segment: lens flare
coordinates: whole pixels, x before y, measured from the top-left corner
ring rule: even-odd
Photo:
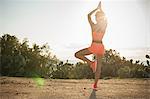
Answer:
[[[33,78],[33,79],[35,83],[38,87],[42,87],[43,86],[45,81],[43,80],[45,79],[38,77],[37,77]]]

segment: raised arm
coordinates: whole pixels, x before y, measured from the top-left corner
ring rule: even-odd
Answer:
[[[97,7],[95,10],[91,11],[88,15],[88,20],[91,26],[95,25],[94,24],[92,20],[91,21],[91,16],[97,9],[98,11]]]
[[[90,16],[97,10],[99,9],[97,8],[95,9],[88,14]]]
[[[101,9],[101,1],[100,1],[97,8],[100,9]]]

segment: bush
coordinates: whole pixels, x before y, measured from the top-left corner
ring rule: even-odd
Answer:
[[[118,76],[121,78],[129,78],[130,76],[130,68],[127,66],[125,66],[121,68],[118,70]]]

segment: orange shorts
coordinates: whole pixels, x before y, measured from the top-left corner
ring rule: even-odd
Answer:
[[[104,45],[101,43],[92,42],[91,46],[88,48],[89,51],[96,55],[102,55],[103,57],[105,50],[104,49]]]

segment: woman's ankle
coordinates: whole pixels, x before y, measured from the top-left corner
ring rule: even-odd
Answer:
[[[97,83],[94,83],[92,87],[94,88],[92,89],[96,89],[97,87]]]

